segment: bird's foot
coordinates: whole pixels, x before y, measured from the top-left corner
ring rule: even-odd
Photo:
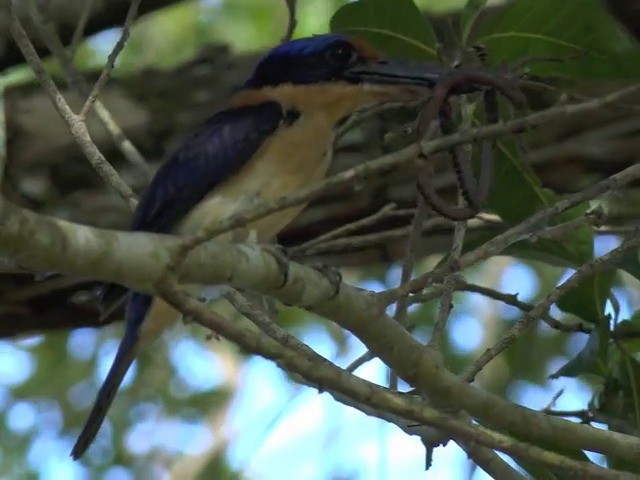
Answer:
[[[335,267],[325,264],[317,263],[309,265],[309,266],[323,275],[331,285],[333,288],[333,293],[329,299],[333,299],[339,295],[342,282],[342,275],[340,271]]]
[[[276,288],[281,290],[287,283],[289,278],[290,262],[289,257],[286,250],[283,246],[276,244],[269,244],[261,246],[268,253],[273,256],[277,264],[283,279],[282,283]]]

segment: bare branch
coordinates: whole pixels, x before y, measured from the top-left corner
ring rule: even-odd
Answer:
[[[386,412],[415,419],[414,403],[425,423],[440,429],[465,442],[477,456],[481,454],[485,467],[497,468],[500,472],[509,472],[510,476],[505,478],[521,478],[513,475],[513,470],[505,470],[505,465],[496,463],[496,459],[487,450],[472,447],[475,443],[500,450],[522,459],[536,462],[554,469],[594,478],[611,479],[624,478],[625,472],[606,469],[590,463],[574,460],[519,441],[481,426],[472,425],[453,416],[437,412],[411,396],[395,393],[354,376],[325,360],[308,347],[287,333],[236,295],[229,296],[235,304],[269,335],[269,339],[257,336],[247,329],[214,315],[210,311],[187,295],[176,290],[165,292],[166,298],[172,306],[195,319],[204,326],[222,334],[245,348],[275,361],[281,368],[299,375],[320,390],[334,391],[340,394],[333,397],[344,403],[360,409],[360,404],[368,405],[368,413],[390,420],[388,416],[379,412]],[[487,464],[490,457],[492,462]]]
[[[619,246],[604,255],[582,265],[564,282],[552,291],[509,330],[502,337],[495,345],[485,351],[470,367],[463,376],[465,380],[471,382],[480,371],[492,360],[517,340],[533,323],[546,314],[551,306],[563,295],[575,287],[586,278],[600,271],[611,268],[630,250],[640,247],[640,232],[636,231],[635,236],[626,240]]]
[[[112,50],[109,54],[104,68],[101,74],[87,98],[85,103],[77,116],[84,119],[92,108],[100,93],[108,81],[118,56],[124,47],[129,36],[130,27],[136,17],[141,0],[132,0],[119,38]]]
[[[4,88],[0,85],[0,185],[1,187],[4,178],[4,174],[6,169],[7,157],[7,125],[6,121],[5,98],[5,93]]]
[[[457,290],[477,293],[515,307],[525,312],[529,312],[536,307],[532,304],[518,300],[517,294],[506,294],[493,289],[465,282],[459,282],[456,286]],[[579,332],[584,333],[591,333],[592,327],[581,321],[570,324],[563,323],[552,316],[548,313],[540,317],[549,327],[555,330],[571,333]]]
[[[500,136],[507,133],[524,132],[538,125],[569,116],[580,115],[615,104],[632,95],[640,93],[640,83],[617,91],[597,99],[578,104],[555,107],[508,122],[469,130],[426,142],[420,145],[413,145],[337,174],[332,177],[292,195],[281,197],[272,201],[263,203],[228,217],[225,221],[219,222],[204,229],[197,234],[185,240],[175,259],[177,265],[193,249],[220,234],[264,217],[285,208],[314,200],[328,191],[352,185],[357,180],[370,178],[400,167],[418,166],[417,154],[421,151],[426,155],[439,151],[450,149],[454,146]],[[536,223],[546,220],[580,202],[604,192],[614,186],[609,184],[595,193],[590,188],[583,192],[585,198],[573,198],[567,206],[560,201],[554,208],[559,210],[546,210],[531,218],[531,222]],[[421,277],[386,295],[398,297],[426,288],[432,281],[431,277]],[[509,236],[500,235],[491,246],[501,251],[509,245],[501,245]],[[528,222],[520,225],[523,230],[531,227]],[[618,182],[611,177],[610,182]]]
[[[86,4],[91,2],[87,0],[37,0],[42,11],[50,15],[56,25],[56,29],[65,44],[71,45],[74,33],[78,30],[78,21],[86,10]],[[132,0],[92,0],[94,5],[90,12],[83,32],[86,37],[113,28],[118,28],[123,22]],[[0,44],[4,45],[0,60],[0,71],[23,63],[23,59],[19,49],[11,40],[11,35],[8,30],[9,10],[8,6],[12,0],[2,0],[0,14],[5,28],[0,31]],[[27,0],[18,0],[15,4],[17,13],[27,32],[32,39],[39,54],[44,56],[46,48],[36,38],[35,31],[27,20],[29,16]],[[140,14],[147,14],[155,12],[167,6],[179,3],[181,0],[148,0],[140,3]]]
[[[575,194],[570,195],[563,199],[531,216],[507,231],[495,237],[480,247],[463,255],[457,262],[449,262],[445,265],[411,281],[395,289],[388,290],[380,294],[389,304],[400,296],[420,291],[436,283],[440,283],[453,272],[462,270],[478,262],[505,250],[509,246],[534,232],[540,223],[547,221],[559,214],[579,204],[597,197],[609,191],[618,189],[640,177],[640,165],[636,164],[625,169]]]
[[[293,248],[288,252],[292,255],[303,255],[309,249],[325,243],[336,238],[345,237],[357,231],[376,224],[381,221],[390,217],[401,216],[407,215],[408,211],[399,211],[395,210],[396,204],[388,204],[374,214],[339,227],[334,230]]]
[[[70,52],[69,54],[72,59],[76,57],[77,50],[80,44],[84,37],[85,30],[93,8],[96,0],[85,0],[85,2],[74,31],[71,39],[70,46]]]
[[[287,10],[288,17],[287,24],[287,28],[284,36],[281,41],[283,43],[287,42],[292,39],[294,33],[297,25],[297,0],[284,0]]]
[[[94,168],[104,181],[114,189],[129,205],[133,209],[137,203],[135,195],[132,191],[120,177],[117,172],[107,161],[92,141],[84,121],[71,110],[50,76],[46,71],[36,51],[17,17],[14,9],[12,9],[10,26],[13,37],[38,79],[43,88],[49,96],[56,109],[67,125],[74,139]]]
[[[427,100],[418,100],[420,101],[407,103],[391,102],[370,107],[357,111],[352,115],[342,124],[336,130],[334,141],[334,148],[343,137],[347,133],[368,120],[381,114],[382,113],[402,109],[407,109],[416,108],[424,105]]]
[[[358,357],[347,366],[345,370],[351,373],[353,372],[363,365],[377,357],[371,351],[367,351]]]
[[[424,200],[421,195],[417,194],[417,208],[411,226],[411,232],[406,242],[404,259],[402,265],[400,283],[401,285],[409,281],[413,275],[414,265],[416,258],[416,253],[420,239],[422,235],[422,226],[429,214],[429,210]],[[400,325],[407,328],[407,316],[409,303],[406,296],[398,300],[394,314],[394,319]],[[394,371],[390,371],[389,388],[396,391],[398,387],[398,378]]]
[[[444,282],[440,302],[438,314],[428,346],[440,354],[446,330],[446,326],[453,307],[453,293],[456,281],[456,275],[450,275]],[[462,211],[466,201],[472,208],[474,202],[478,203],[476,210],[480,210],[480,204],[485,201],[488,191],[478,191],[465,194],[467,188],[464,184],[465,178],[473,178],[473,173],[464,170],[458,174],[458,211]],[[463,247],[467,224],[465,220],[455,222],[451,249],[449,256],[449,261],[454,263],[459,261]],[[464,99],[460,100],[464,128],[471,127],[473,119],[473,107]],[[472,149],[470,145],[464,145],[459,154],[453,153],[459,164],[466,165],[470,171]],[[490,152],[491,165],[483,165],[483,175],[493,176],[493,152]],[[487,142],[483,142],[483,155],[487,155],[484,151],[487,147]],[[491,123],[496,123],[498,119],[494,119]],[[485,177],[480,183],[485,184]]]
[[[106,129],[125,158],[131,163],[147,174],[150,173],[148,164],[142,155],[135,146],[127,137],[103,103],[97,98],[101,91],[91,92],[88,84],[74,66],[71,54],[67,52],[51,23],[46,21],[38,10],[34,0],[30,0],[32,17],[45,43],[54,56],[58,59],[65,73],[68,84],[75,88],[79,94],[84,95],[88,99],[91,94],[95,92],[95,113]],[[106,65],[100,78],[109,78],[104,76],[104,72],[112,67]],[[86,117],[79,113],[78,118],[84,121]],[[101,90],[105,86],[106,82],[102,84]]]
[[[334,285],[317,270],[290,262],[288,283],[282,287],[282,273],[272,254],[255,245],[236,245],[212,241],[191,252],[185,263],[177,272],[177,279],[186,284],[226,284],[236,288],[253,290],[272,295],[284,303],[299,306],[332,320],[361,339],[365,345],[410,384],[427,393],[430,397],[448,403],[448,408],[464,410],[479,422],[492,428],[524,435],[536,444],[565,445],[570,442],[576,448],[598,452],[634,463],[639,460],[640,440],[623,434],[586,427],[511,404],[505,399],[469,385],[438,365],[423,345],[384,313],[384,307],[371,293],[343,284],[337,297]],[[8,256],[28,268],[41,271],[54,271],[124,284],[143,292],[152,292],[155,285],[164,276],[180,240],[174,237],[138,232],[122,232],[97,229],[39,215],[5,202],[0,210],[0,223],[3,227],[0,237],[0,256]],[[426,423],[423,415],[416,415],[415,421]]]
[[[413,230],[411,225],[410,225],[368,234],[354,235],[348,237],[329,240],[319,244],[310,246],[305,249],[304,255],[313,255],[330,253],[369,247],[371,246],[382,245],[386,242],[396,239],[404,239],[410,235]],[[430,232],[439,230],[443,227],[450,227],[453,221],[440,217],[432,217],[425,221],[422,226],[421,232],[423,237]],[[388,213],[388,218],[411,216],[416,211],[413,209],[406,209]],[[478,220],[474,225],[479,228],[484,225],[489,225],[494,222],[486,222],[482,220]]]
[[[255,246],[207,243],[213,236],[292,205],[307,202],[331,189],[354,185],[355,180],[379,174],[402,165],[416,165],[416,145],[338,175],[304,191],[245,211],[186,240],[156,235],[100,231],[33,215],[6,203],[0,211],[0,253],[40,269],[50,264],[56,270],[79,274],[87,272],[100,279],[111,280],[166,297],[176,307],[244,346],[269,358],[318,387],[342,395],[346,404],[371,406],[382,417],[381,410],[440,429],[458,441],[475,443],[559,470],[599,478],[619,478],[625,474],[582,462],[515,440],[525,433],[533,445],[545,444],[551,450],[570,441],[578,448],[600,452],[637,463],[640,441],[627,436],[576,425],[516,406],[487,392],[477,391],[443,368],[437,355],[422,346],[403,326],[410,294],[437,282],[444,282],[440,316],[434,338],[440,338],[450,311],[451,295],[457,280],[454,274],[463,268],[500,251],[521,238],[532,238],[533,227],[580,202],[640,177],[640,170],[632,167],[587,190],[587,196],[571,196],[537,215],[536,222],[516,227],[469,254],[459,256],[465,227],[456,227],[450,264],[416,281],[410,281],[416,247],[412,245],[420,238],[425,223],[418,208],[411,231],[401,286],[381,296],[345,285],[336,297],[333,285],[315,271],[292,262],[287,285],[281,286],[282,272],[269,254]],[[178,282],[222,283],[270,294],[288,304],[299,305],[332,320],[361,339],[371,352],[426,396],[454,411],[470,412],[470,422],[432,410],[420,400],[392,392],[363,381],[318,357],[313,351],[272,322],[270,318],[242,303],[242,297],[229,297],[267,336],[243,327],[205,310],[201,305],[178,290]],[[113,67],[118,49],[122,46],[140,1],[133,1],[121,39],[78,116],[71,111],[35,54],[43,77],[42,84],[52,86],[48,92],[67,123],[77,141],[87,140],[86,155],[101,168],[110,167],[90,139],[84,120],[98,96]],[[431,153],[482,138],[494,138],[509,131],[530,127],[540,121],[595,109],[628,95],[629,90],[599,99],[596,103],[567,106],[531,115],[519,121],[467,131],[422,144],[423,149]],[[316,247],[368,225],[388,214],[383,211],[338,230],[310,246]],[[388,301],[398,301],[396,322],[384,313]],[[481,461],[491,464],[496,458],[487,449],[476,452]],[[554,299],[545,308],[539,304],[530,309],[531,323],[538,308],[544,316]],[[18,40],[21,26],[12,24],[12,31]],[[22,30],[26,42],[20,47],[29,54],[29,40]],[[215,262],[216,269],[204,269]]]

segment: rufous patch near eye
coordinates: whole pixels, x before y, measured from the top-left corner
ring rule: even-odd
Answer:
[[[381,60],[382,56],[366,41],[362,39],[354,37],[349,37],[349,42],[359,51],[363,58],[369,61],[375,62]]]

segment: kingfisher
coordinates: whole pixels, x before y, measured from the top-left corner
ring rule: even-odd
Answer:
[[[325,178],[330,163],[335,126],[358,109],[388,102],[411,101],[423,98],[444,72],[435,64],[386,59],[362,39],[336,34],[324,34],[290,41],[275,47],[258,63],[252,75],[224,106],[192,131],[166,159],[141,197],[130,225],[130,230],[188,236],[215,222],[220,221],[258,202],[263,202],[296,192]],[[83,455],[94,439],[125,375],[138,353],[153,342],[161,332],[179,318],[180,314],[158,298],[129,289],[125,307],[125,332],[109,371],[71,454],[76,460]],[[271,242],[281,230],[301,212],[305,204],[284,209],[219,237],[215,241],[241,242],[250,239],[263,243]]]

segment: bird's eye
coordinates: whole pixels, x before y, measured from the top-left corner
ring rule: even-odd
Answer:
[[[336,67],[347,67],[356,63],[359,58],[358,52],[352,47],[345,45],[337,45],[339,46],[334,46],[328,49],[325,54],[328,61]]]

